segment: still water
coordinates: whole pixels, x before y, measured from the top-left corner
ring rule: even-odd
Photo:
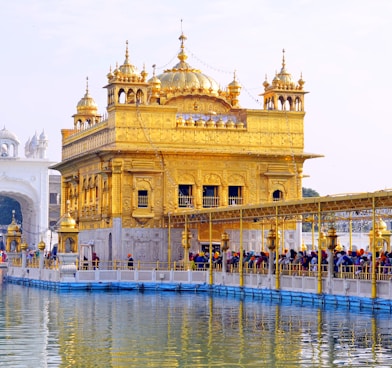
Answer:
[[[307,306],[295,306],[248,298],[241,299],[230,296],[211,296],[206,293],[193,293],[124,291],[114,292],[95,291],[59,292],[2,283],[0,305],[0,367],[240,367],[392,367],[392,317],[386,312],[375,314],[368,312],[327,309],[323,310]]]

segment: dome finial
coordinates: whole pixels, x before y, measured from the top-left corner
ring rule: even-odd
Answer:
[[[285,49],[282,49],[283,56],[282,57],[282,69],[285,69]]]
[[[156,71],[156,64],[154,64],[152,65],[153,71],[153,77],[155,77],[156,73],[155,75]]]
[[[124,64],[128,64],[129,63],[129,59],[128,44],[128,40],[126,40],[126,48],[125,59]]]
[[[181,42],[181,48],[183,51],[184,47],[184,41],[188,39],[187,38],[182,32],[179,38],[179,39]]]
[[[184,41],[188,38],[184,35],[183,30],[182,24],[183,20],[183,19],[181,19],[181,34],[179,38],[179,39],[181,42],[181,48],[183,51],[184,47]]]
[[[86,95],[90,94],[89,93],[89,88],[88,79],[88,75],[86,78]]]
[[[181,21],[181,34],[179,38],[179,39],[181,42],[181,49],[178,55],[178,59],[182,62],[186,62],[184,61],[188,58],[184,50],[184,41],[188,39],[187,38],[184,34],[182,28],[182,18]]]

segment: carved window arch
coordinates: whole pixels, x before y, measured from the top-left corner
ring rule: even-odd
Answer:
[[[83,190],[84,202],[86,205],[87,201],[88,187],[87,181],[85,178],[83,181],[83,188],[82,186]]]
[[[127,104],[135,104],[135,94],[133,90],[134,89],[129,89],[127,93]]]
[[[245,180],[243,176],[238,174],[234,174],[230,176],[229,176],[228,180],[227,197],[228,201],[228,205],[240,205],[244,204],[244,196],[245,184]]]
[[[122,88],[121,88],[118,93],[118,103],[121,104],[125,104],[126,102],[126,94],[124,89]]]
[[[274,110],[275,108],[274,102],[273,98],[270,97],[265,99],[265,108],[268,110]]]
[[[137,178],[136,183],[136,192],[135,190],[136,198],[136,208],[143,209],[147,209],[151,210],[153,202],[152,193],[151,179],[147,178]]]
[[[82,121],[81,119],[77,119],[79,120],[75,121],[74,128],[75,130],[79,130],[81,129]]]
[[[221,184],[222,182],[220,177],[216,174],[209,174],[204,177],[202,197],[203,197],[203,208],[215,207],[220,207]]]
[[[295,111],[303,111],[302,108],[302,101],[300,97],[296,97],[295,102]]]
[[[285,104],[286,108],[284,109],[287,110],[292,111],[293,109],[293,100],[291,96],[287,97]]]
[[[95,176],[94,181],[95,195],[95,199],[97,203],[99,200],[99,183],[98,176]]]
[[[138,89],[136,95],[136,103],[138,104],[142,104],[144,101],[144,94],[142,90],[140,89]]]
[[[274,191],[273,190],[272,197],[273,201],[281,201],[285,198],[284,197],[283,191],[282,191],[278,189]]]

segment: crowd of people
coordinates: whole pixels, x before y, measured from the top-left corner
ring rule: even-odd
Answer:
[[[369,272],[372,266],[372,253],[361,249],[353,251],[334,251],[332,260],[334,273],[341,272],[354,272],[358,274],[362,272]],[[298,251],[291,249],[279,255],[279,263],[282,269],[300,269],[304,271],[312,271],[317,272],[318,268],[318,251]],[[268,269],[269,265],[269,253],[265,252],[243,251],[243,267],[261,269],[259,268]],[[392,273],[392,252],[383,251],[376,253],[376,262],[377,272]],[[196,253],[189,253],[189,259],[192,269],[204,269],[209,267],[210,259],[208,252],[201,251]],[[236,251],[227,251],[227,270],[238,267],[240,260],[240,253]],[[219,251],[215,251],[212,255],[212,264],[214,268],[222,268],[222,255]],[[322,249],[321,256],[321,261],[322,269],[326,271],[330,260],[326,251]],[[274,257],[274,267],[276,264],[275,255]]]

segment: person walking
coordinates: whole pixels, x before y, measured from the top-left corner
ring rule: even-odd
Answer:
[[[132,257],[132,254],[129,254],[127,255],[128,259],[128,269],[132,270],[133,269],[133,265],[134,261]]]

